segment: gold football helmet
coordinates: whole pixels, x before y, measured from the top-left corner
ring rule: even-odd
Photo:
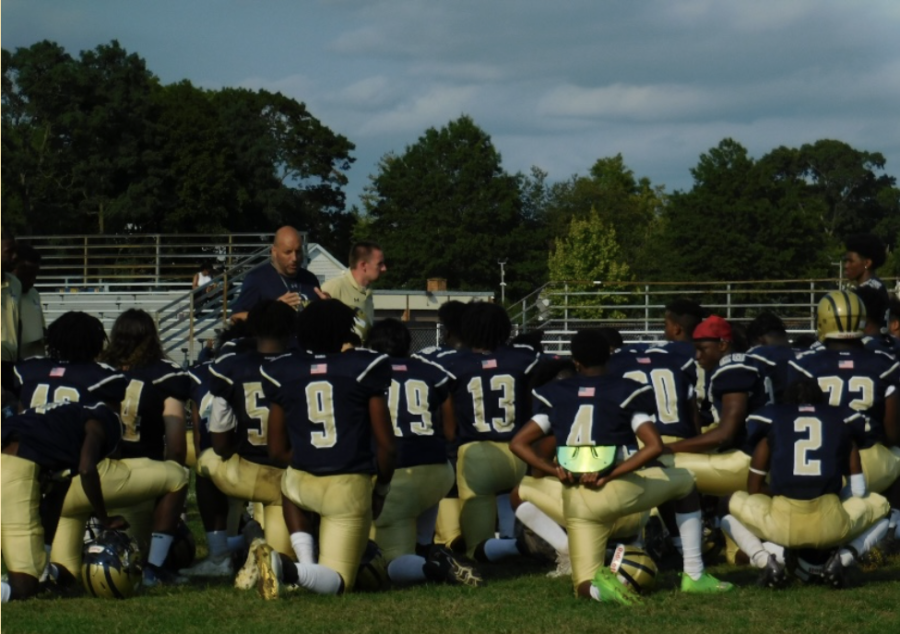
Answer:
[[[655,584],[657,572],[657,565],[650,555],[640,548],[618,544],[615,550],[610,566],[610,571],[616,575],[620,582],[629,587],[639,594],[643,594],[649,591]]]
[[[140,554],[136,542],[123,532],[112,530],[105,530],[95,540],[85,544],[82,571],[82,578],[85,587],[91,595],[98,597],[121,599],[130,597],[137,593],[142,584],[142,569],[140,563]]]
[[[866,313],[865,306],[857,295],[850,291],[833,291],[824,296],[819,302],[817,310],[817,333],[819,341],[824,341],[828,339],[857,339],[863,337],[866,320]]]

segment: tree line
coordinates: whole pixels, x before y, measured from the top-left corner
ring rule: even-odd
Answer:
[[[497,289],[502,259],[506,261],[507,296],[517,299],[550,279],[631,280],[752,280],[834,276],[844,237],[857,232],[875,232],[893,249],[900,240],[900,192],[880,153],[858,150],[841,141],[825,139],[796,148],[778,147],[757,160],[736,140],[725,139],[699,157],[690,190],[670,192],[633,173],[621,155],[599,158],[586,172],[555,183],[537,166],[528,173],[507,173],[490,136],[465,114],[439,128],[429,128],[415,143],[382,157],[357,207],[347,208],[344,191],[355,145],[314,118],[304,104],[276,92],[230,88],[203,90],[185,81],[163,86],[137,54],[127,52],[115,41],[74,57],[56,44],[48,41],[2,53],[2,201],[5,223],[22,233],[162,233],[268,231],[289,222],[342,258],[353,239],[378,239],[391,258],[386,284],[395,288],[424,288],[427,277],[446,277],[452,289]],[[894,253],[883,274],[900,273],[900,258]]]

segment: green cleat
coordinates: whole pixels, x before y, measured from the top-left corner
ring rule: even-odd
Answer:
[[[605,603],[614,602],[627,606],[638,605],[642,602],[642,598],[629,588],[619,581],[617,577],[607,568],[603,565],[597,572],[591,582],[592,586],[598,590],[600,597],[600,601]]]
[[[708,573],[704,573],[698,580],[693,580],[687,573],[682,573],[681,582],[681,592],[700,594],[707,594],[727,592],[733,590],[734,586],[729,582],[720,581]]]

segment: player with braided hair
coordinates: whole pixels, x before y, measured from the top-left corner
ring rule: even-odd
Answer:
[[[452,408],[446,408],[444,422],[447,439],[459,438],[460,445],[457,469],[457,481],[461,503],[460,522],[467,553],[477,559],[491,561],[522,553],[522,546],[514,539],[492,540],[496,518],[496,494],[510,492],[525,475],[525,464],[511,453],[508,443],[528,417],[530,410],[528,382],[540,356],[532,347],[521,345],[509,346],[505,345],[511,333],[511,324],[507,313],[501,306],[491,303],[475,303],[467,306],[461,321],[463,347],[440,357],[437,363],[455,379],[451,394]]]

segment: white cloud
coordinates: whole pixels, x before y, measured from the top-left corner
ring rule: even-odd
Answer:
[[[637,86],[618,84],[594,88],[565,85],[554,88],[539,101],[537,112],[542,116],[557,117],[582,117],[608,119],[617,118],[632,120],[661,120],[679,119],[689,115],[694,117],[699,110],[708,110],[712,96],[708,91],[677,85],[661,85]]]
[[[434,86],[417,96],[403,102],[393,109],[377,114],[363,124],[359,131],[361,135],[370,136],[397,133],[420,133],[431,127],[438,127],[468,111],[477,93],[477,88],[470,86]]]

